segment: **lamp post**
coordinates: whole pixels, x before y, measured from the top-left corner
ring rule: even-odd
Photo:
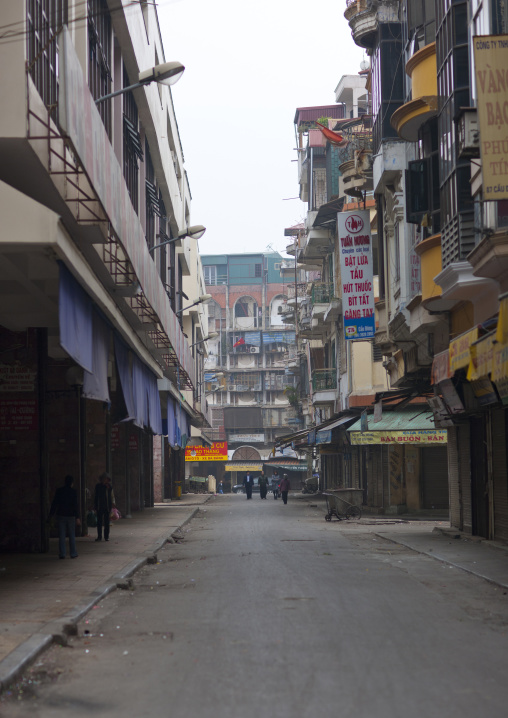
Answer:
[[[176,312],[176,316],[191,308],[194,306],[204,303],[208,302],[212,299],[212,295],[208,294],[205,294],[200,296],[197,300],[188,306],[181,309]]]
[[[155,66],[149,69],[139,73],[138,82],[122,89],[108,94],[100,98],[95,101],[96,105],[111,98],[149,84],[154,81],[160,84],[171,85],[175,84],[181,77],[185,68],[180,62],[174,61],[173,62],[163,63]]]
[[[216,332],[211,332],[211,333],[202,339],[190,345],[190,349],[191,348],[197,345],[205,342],[208,340],[213,339],[219,336],[220,335]]]
[[[206,229],[203,225],[195,225],[187,228],[178,233],[178,235],[148,249],[150,253],[158,249],[169,244],[180,240],[187,236],[188,236],[194,239],[199,239],[205,233]]]

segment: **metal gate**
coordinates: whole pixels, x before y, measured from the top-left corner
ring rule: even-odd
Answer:
[[[445,510],[449,508],[448,472],[447,453],[447,448],[443,446],[424,448],[421,450],[422,478],[422,507],[425,509],[436,509]]]

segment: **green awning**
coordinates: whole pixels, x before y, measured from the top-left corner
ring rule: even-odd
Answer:
[[[393,411],[383,410],[381,421],[375,422],[372,414],[368,415],[368,431],[418,431],[433,430],[436,428],[434,422],[432,410],[426,405],[420,405],[417,407],[406,410]],[[361,431],[361,418],[347,429],[348,432],[357,432]]]

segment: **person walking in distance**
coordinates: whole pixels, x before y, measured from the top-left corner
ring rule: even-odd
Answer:
[[[275,500],[278,498],[279,493],[279,489],[280,477],[279,477],[277,469],[274,469],[273,474],[271,480],[271,489],[273,493],[273,496]]]
[[[108,473],[104,472],[99,478],[99,482],[95,486],[94,506],[97,516],[97,536],[96,541],[102,541],[103,526],[104,528],[104,540],[109,542],[110,524],[110,514],[113,507],[115,507],[115,500],[110,477]]]
[[[250,472],[247,472],[243,482],[247,498],[248,499],[252,499],[253,479],[251,475]]]
[[[73,487],[74,480],[72,476],[67,475],[64,480],[64,486],[57,489],[49,512],[48,523],[52,516],[56,514],[58,523],[59,543],[59,559],[65,559],[66,555],[66,535],[68,535],[69,541],[69,548],[70,558],[74,558],[78,557],[76,545],[75,527],[82,525],[79,517],[77,492]]]
[[[260,498],[262,499],[266,499],[268,486],[268,480],[263,470],[258,480],[258,483],[260,491]]]
[[[287,504],[288,494],[288,493],[290,489],[290,482],[287,474],[284,474],[282,480],[280,484],[280,489],[282,497],[284,504]]]

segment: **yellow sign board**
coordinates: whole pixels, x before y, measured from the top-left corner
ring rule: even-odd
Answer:
[[[257,464],[243,464],[236,462],[233,464],[226,464],[225,471],[260,471],[263,469],[263,465],[261,463]]]
[[[471,361],[468,372],[467,379],[470,381],[479,379],[482,377],[486,377],[491,373],[493,365],[494,339],[494,335],[490,335],[472,345],[470,350],[471,356]]]
[[[508,56],[508,35],[488,36],[475,36],[473,40],[477,103],[480,135],[482,166],[482,179],[483,201],[508,199],[508,99],[507,80]]]
[[[402,445],[404,444],[419,445],[424,445],[428,444],[435,445],[445,445],[447,442],[447,430],[416,430],[412,431],[382,431],[350,432],[351,445],[395,444]]]
[[[478,340],[478,329],[476,328],[464,334],[463,334],[450,342],[449,351],[449,367],[452,374],[457,370],[469,366],[471,357],[470,354],[470,348],[472,343]]]

